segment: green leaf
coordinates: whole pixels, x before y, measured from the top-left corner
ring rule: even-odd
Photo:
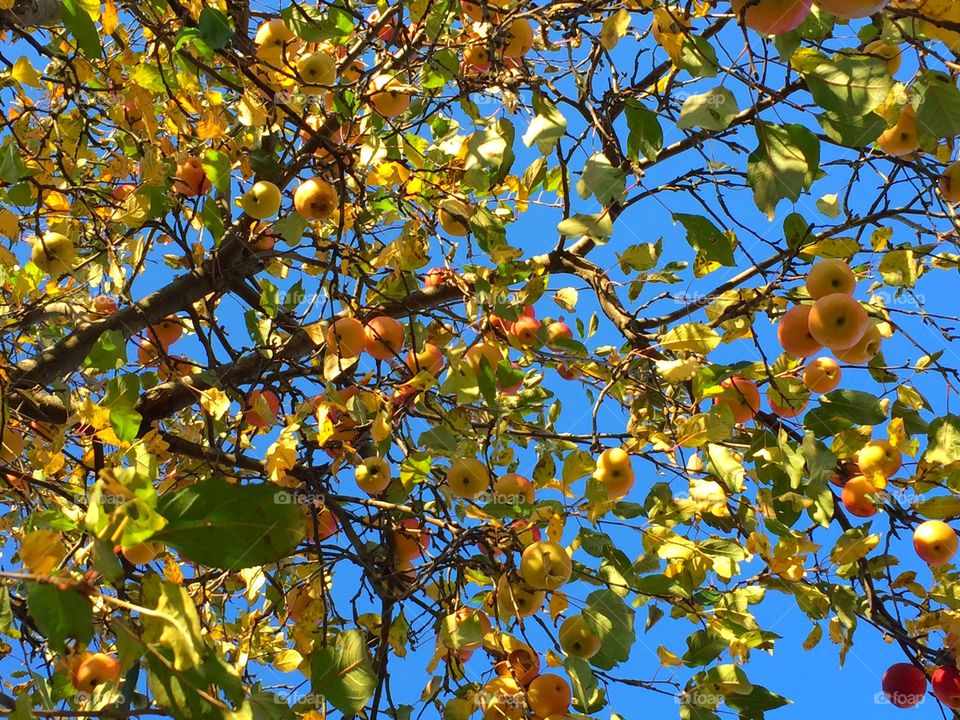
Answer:
[[[271,484],[235,486],[219,478],[193,484],[162,496],[156,509],[169,523],[155,538],[175,547],[191,560],[213,567],[233,570],[263,565],[281,559],[300,542],[303,536],[303,526],[299,507],[289,503],[289,493],[277,493],[277,487]]]
[[[84,362],[85,367],[100,371],[115,370],[127,364],[126,340],[121,331],[112,330],[104,333],[100,336]]]
[[[78,593],[70,589],[62,590],[52,584],[31,583],[29,587],[27,601],[29,611],[37,626],[52,648],[59,652],[63,651],[66,639],[75,639],[84,647],[93,639],[93,615],[91,603]]]
[[[816,136],[801,125],[791,124],[781,126],[759,121],[755,125],[759,146],[748,158],[748,181],[753,189],[756,206],[772,219],[778,203],[784,198],[795,203],[804,189],[809,189],[819,170],[820,144]]]
[[[567,657],[564,663],[564,667],[571,681],[571,688],[574,702],[578,710],[585,712],[595,712],[605,705],[603,693],[598,684],[596,678],[587,661],[581,658]]]
[[[174,669],[181,672],[201,665],[205,651],[202,628],[196,606],[185,588],[162,579],[159,575],[149,574],[144,578],[142,604],[154,612],[142,617],[143,641],[152,647],[159,647],[171,650]]]
[[[663,146],[663,132],[656,114],[642,106],[637,100],[631,98],[626,101],[624,107],[628,129],[627,148],[628,157],[632,159],[638,159],[641,154],[649,160],[655,160]]]
[[[225,195],[229,195],[231,176],[231,162],[230,158],[227,154],[217,150],[209,149],[204,154],[202,164],[204,170],[212,185]]]
[[[854,116],[843,114],[824,113],[816,117],[827,136],[836,143],[849,148],[861,148],[871,145],[887,127],[886,122],[883,117],[873,112]]]
[[[8,143],[3,148],[2,152],[0,152],[0,180],[12,184],[16,183],[20,180],[28,175],[29,171],[22,159],[20,150],[18,150],[14,143]],[[17,204],[26,204],[17,202],[10,198],[8,192],[8,199]]]
[[[688,649],[681,658],[682,662],[689,667],[694,667],[707,665],[717,658],[721,653],[729,648],[729,643],[721,637],[708,630],[698,630],[686,639]]]
[[[803,48],[798,51],[790,61],[797,67],[815,101],[821,108],[838,116],[853,117],[864,115],[879,107],[887,98],[892,85],[892,79],[883,59],[864,55],[841,54],[831,60],[811,49]]]
[[[933,519],[943,519],[960,516],[960,497],[953,495],[946,495],[926,499],[915,504],[913,508],[915,512],[926,518]]]
[[[686,230],[686,239],[689,245],[698,251],[700,255],[707,260],[719,263],[725,266],[732,267],[736,265],[734,258],[734,244],[730,236],[722,232],[707,218],[695,215],[676,213],[673,216],[673,220],[682,224]]]
[[[699,35],[689,34],[684,37],[679,60],[679,66],[695,77],[707,78],[716,76],[718,64],[716,52],[707,39]]]
[[[725,704],[732,709],[739,710],[739,716],[745,720],[763,720],[765,711],[773,710],[791,703],[789,699],[772,692],[762,686],[754,685],[748,694],[733,694],[725,697]]]
[[[601,153],[596,153],[586,161],[580,178],[576,184],[576,189],[582,200],[594,196],[604,206],[610,205],[624,194],[626,185],[626,174],[619,168],[612,166],[608,158]]]
[[[947,466],[960,461],[960,416],[949,414],[930,423],[928,431],[928,444],[923,457],[926,462],[936,465]]]
[[[100,37],[95,23],[77,0],[63,0],[61,15],[65,28],[76,41],[77,46],[84,55],[91,59],[96,59],[102,57],[102,47]]]
[[[201,11],[197,26],[200,36],[209,47],[215,50],[220,50],[228,45],[234,33],[230,20],[227,16],[218,10],[208,6]]]
[[[333,646],[327,646],[314,649],[311,664],[311,679],[314,692],[322,695],[346,716],[356,715],[361,711],[372,696],[377,683],[377,678],[361,633],[355,629],[339,633]]]
[[[601,648],[590,660],[591,664],[607,670],[628,659],[635,639],[634,620],[634,612],[621,597],[611,590],[602,589],[593,592],[588,596],[582,613],[587,623],[601,639]]]
[[[736,99],[732,92],[724,87],[716,87],[703,94],[689,96],[684,102],[677,125],[681,129],[691,129],[697,127],[713,131],[722,131],[729,127],[739,111]]]
[[[567,121],[560,111],[547,99],[538,94],[534,96],[533,103],[534,112],[536,113],[522,139],[523,143],[529,148],[535,143],[543,156],[549,154],[553,148],[566,131]]]
[[[944,138],[952,138],[960,133],[960,94],[955,81],[943,73],[931,70],[921,71],[911,88],[911,93],[920,94],[921,101],[917,111],[917,123],[920,130],[932,134],[939,139]]]
[[[595,240],[603,240],[612,235],[612,221],[608,213],[592,215],[578,213],[560,222],[557,227],[559,233],[567,237],[574,237],[587,236]]]
[[[110,411],[110,421],[116,435],[122,441],[132,441],[137,437],[142,417],[135,409],[137,403],[139,399],[140,383],[139,376],[128,374],[115,378],[108,383],[107,393],[103,403]]]
[[[874,425],[882,423],[886,416],[881,403],[877,397],[866,392],[847,389],[838,389],[820,397],[821,405],[829,407],[832,414],[846,419],[855,424]]]

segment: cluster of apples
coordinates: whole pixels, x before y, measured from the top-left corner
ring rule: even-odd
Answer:
[[[170,316],[158,323],[147,328],[146,338],[140,342],[137,348],[137,359],[142,367],[156,367],[159,378],[165,382],[194,373],[198,370],[198,366],[185,357],[170,355],[170,347],[183,336],[183,326],[180,320],[175,316]]]
[[[80,692],[92,693],[97,686],[104,684],[118,685],[120,679],[121,667],[117,658],[109,654],[98,652],[96,653],[71,653],[63,658],[61,666],[66,669],[72,685]]]
[[[467,35],[463,52],[463,68],[469,72],[482,73],[490,69],[494,56],[508,66],[516,66],[522,57],[533,47],[534,29],[530,22],[523,18],[515,18],[505,22],[504,15],[510,10],[513,0],[491,0],[482,3],[475,0],[460,0]]]
[[[902,462],[902,452],[888,440],[877,439],[866,443],[858,452],[855,460],[848,460],[845,464],[847,480],[838,472],[831,477],[831,482],[842,488],[841,501],[849,513],[857,517],[865,518],[875,516],[878,511],[874,500],[886,486],[890,477],[900,469]]]
[[[743,22],[747,27],[767,35],[781,35],[795,30],[809,15],[814,3],[823,10],[841,19],[856,19],[868,17],[882,10],[889,4],[890,0],[731,0],[732,10]]]

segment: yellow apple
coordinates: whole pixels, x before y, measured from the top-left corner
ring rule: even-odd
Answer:
[[[865,518],[874,516],[878,512],[873,498],[877,498],[878,488],[863,476],[856,476],[849,479],[843,486],[841,497],[842,502],[848,512],[857,517]]]
[[[886,65],[888,72],[892,75],[896,74],[900,68],[902,63],[902,51],[899,45],[888,43],[882,39],[876,39],[867,44],[863,50],[864,54],[881,58],[885,60]]]
[[[849,19],[864,18],[879,12],[888,4],[890,0],[815,0],[817,5],[822,9],[840,18]]]
[[[347,316],[339,318],[330,325],[326,333],[326,342],[328,351],[334,353],[343,358],[351,358],[359,356],[366,346],[367,342],[367,337],[364,326],[357,318]]]
[[[447,485],[451,492],[456,496],[467,499],[472,499],[489,489],[490,481],[490,473],[485,463],[476,458],[462,458],[455,461],[451,466],[446,475]]]
[[[845,350],[835,350],[834,353],[839,360],[845,363],[855,365],[865,365],[879,352],[882,342],[882,338],[879,328],[875,325],[870,325],[867,329],[862,338],[852,347]]]
[[[899,157],[912,154],[920,149],[920,144],[915,109],[909,104],[902,108],[898,121],[895,125],[887,129],[878,137],[877,142],[883,151],[890,155]]]
[[[124,556],[130,563],[136,565],[151,563],[159,552],[160,547],[157,543],[151,542],[144,542],[135,545],[122,547],[121,551]]]
[[[565,584],[570,579],[572,572],[572,560],[562,545],[551,541],[538,541],[529,546],[523,551],[519,568],[520,575],[524,582],[533,589],[553,591]]]
[[[285,57],[293,54],[299,44],[299,40],[282,19],[278,18],[260,24],[254,39],[257,50],[257,55],[259,59],[275,67],[281,66]]]
[[[833,293],[841,293],[852,295],[856,285],[856,277],[847,263],[838,259],[823,259],[816,263],[809,272],[806,281],[806,288],[811,297],[815,300]]]
[[[320,178],[313,178],[299,185],[294,194],[294,205],[298,214],[310,220],[323,220],[332,215],[339,205],[339,199],[336,189],[330,184]]]
[[[479,693],[480,706],[483,713],[483,720],[521,720],[526,716],[524,696],[524,691],[517,681],[510,677],[497,676],[485,684]]]
[[[865,309],[849,295],[844,293],[833,293],[820,297],[811,309],[809,317],[809,333],[819,343],[835,351],[849,349],[858,343],[867,331],[869,319]]]
[[[498,581],[496,595],[497,608],[500,616],[505,618],[514,617],[524,618],[532,615],[539,611],[545,598],[545,591],[533,589],[520,582],[511,583],[505,573]]]
[[[584,659],[588,659],[596,655],[601,646],[601,639],[592,628],[583,615],[574,615],[564,620],[560,627],[558,636],[561,647],[567,655]]]
[[[802,380],[806,388],[812,392],[827,393],[835,389],[841,381],[841,370],[836,361],[828,357],[820,357],[807,363],[802,374]]]
[[[369,88],[368,101],[376,113],[386,118],[393,118],[403,115],[409,107],[411,100],[409,92],[399,79],[390,75],[381,74],[376,76],[371,80]]]
[[[75,257],[75,251],[73,241],[68,237],[60,233],[51,231],[45,233],[34,241],[31,252],[31,260],[38,268],[49,275],[56,276],[68,273],[72,270]]]
[[[336,81],[336,61],[327,53],[321,51],[311,53],[300,58],[296,66],[297,76],[301,83],[300,89],[307,95],[319,95],[328,90]]]
[[[860,449],[857,455],[857,463],[863,475],[880,489],[886,485],[886,480],[900,469],[902,462],[902,452],[887,440],[873,440]]]
[[[952,162],[945,170],[939,181],[939,188],[942,196],[947,202],[954,203],[960,203],[960,162]]]
[[[274,183],[267,181],[258,181],[241,197],[241,206],[246,214],[257,220],[263,220],[278,214],[282,201],[281,191]]]
[[[408,354],[406,364],[411,373],[415,374],[421,371],[425,371],[434,377],[438,377],[442,370],[444,361],[443,353],[437,346],[430,343],[424,343],[420,351],[415,353],[412,349]]]
[[[497,497],[496,502],[505,503],[520,503],[533,504],[535,497],[535,487],[530,480],[516,473],[508,473],[498,478],[494,483],[493,489]]]
[[[597,465],[593,477],[605,486],[608,498],[612,500],[621,498],[628,494],[634,483],[635,477],[629,454],[620,448],[608,448],[602,452],[597,461]]]
[[[112,656],[104,653],[94,653],[83,660],[77,668],[73,683],[77,690],[88,693],[92,693],[95,687],[103,683],[118,684],[121,670],[118,660]]]
[[[945,522],[938,520],[930,520],[920,524],[914,532],[913,539],[915,551],[919,557],[932,566],[942,565],[950,561],[956,554],[958,547],[958,538],[953,528]]]
[[[440,205],[438,212],[438,220],[440,225],[447,234],[456,237],[465,237],[469,232],[469,224],[471,213],[469,206],[464,202],[456,198],[449,198]]]
[[[391,472],[389,464],[384,458],[374,456],[366,458],[355,468],[355,479],[359,488],[370,495],[376,495],[382,493],[389,485],[391,481]]]
[[[506,58],[518,58],[523,56],[532,48],[534,35],[532,26],[528,21],[522,18],[516,18],[510,22],[504,33],[502,54]]]

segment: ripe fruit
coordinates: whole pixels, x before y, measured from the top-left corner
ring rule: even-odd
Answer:
[[[492,631],[492,626],[488,617],[485,613],[478,609],[466,607],[461,607],[452,616],[448,616],[442,624],[439,633],[439,639],[444,646],[461,651],[474,651],[483,645],[483,638]],[[458,631],[462,634],[459,639],[451,638],[451,632]],[[463,635],[467,636],[471,639],[464,639]]]
[[[490,482],[490,474],[486,465],[480,460],[476,458],[461,458],[453,463],[447,473],[446,477],[447,485],[452,493],[460,498],[472,499],[489,488]]]
[[[436,287],[444,284],[450,272],[447,268],[435,267],[427,271],[424,276],[424,287],[427,288]]]
[[[511,21],[504,34],[503,41],[504,43],[502,53],[505,58],[518,58],[523,56],[533,47],[533,29],[530,23],[526,20],[522,18],[517,18]]]
[[[472,22],[478,22],[487,21],[493,23],[499,23],[501,18],[501,14],[495,11],[507,9],[511,5],[511,0],[487,0],[484,4],[483,0],[461,0],[461,8],[465,16]]]
[[[117,311],[118,307],[117,301],[112,297],[108,295],[97,295],[92,300],[92,305],[95,312],[102,314],[111,314]]]
[[[479,370],[482,359],[486,359],[492,370],[495,370],[500,361],[504,359],[503,352],[500,347],[486,342],[482,342],[469,348],[464,354],[463,359],[466,364],[475,372]]]
[[[931,677],[931,689],[933,694],[945,705],[953,709],[960,709],[960,673],[955,666],[943,666],[936,669]]]
[[[241,206],[246,214],[257,220],[262,220],[272,217],[278,213],[282,202],[281,190],[273,183],[268,181],[258,181],[241,197]]]
[[[902,108],[897,123],[883,132],[877,139],[877,143],[884,152],[890,155],[899,157],[911,154],[920,149],[920,144],[915,111],[911,105],[907,105]]]
[[[400,80],[390,75],[381,74],[376,76],[371,80],[369,88],[368,102],[376,113],[386,118],[397,117],[405,113],[411,102],[410,96]]]
[[[870,325],[864,335],[855,345],[848,349],[844,350],[835,350],[834,353],[839,360],[848,364],[863,365],[867,363],[879,352],[882,342],[882,338],[879,329],[876,325]]]
[[[779,417],[786,419],[796,417],[804,411],[809,401],[809,394],[804,386],[797,380],[789,378],[778,378],[771,381],[767,391],[767,400],[772,412]]]
[[[94,653],[83,660],[77,668],[73,683],[77,690],[91,694],[96,686],[105,682],[115,684],[119,682],[121,668],[117,659],[110,655],[103,653]]]
[[[849,295],[842,293],[832,293],[824,296],[817,300],[810,312],[809,319],[809,333],[816,341],[832,350],[846,350],[856,345],[864,335],[868,327],[869,321],[867,314],[863,307]]]
[[[521,583],[511,583],[505,573],[498,581],[496,594],[497,608],[500,616],[505,618],[514,617],[524,618],[534,614],[540,609],[545,598],[545,592],[541,590],[535,590]]]
[[[296,190],[293,197],[296,212],[309,220],[323,220],[330,216],[338,208],[339,200],[336,189],[330,184],[319,178],[313,178],[301,184]]]
[[[887,479],[900,469],[902,461],[902,452],[897,448],[892,446],[888,440],[875,440],[866,444],[857,454],[857,462],[863,475],[879,488],[884,487]]]
[[[393,538],[397,560],[401,563],[406,564],[423,555],[423,552],[430,546],[430,537],[422,528],[419,522],[415,519],[409,518],[400,521],[399,525],[393,532]]]
[[[922,701],[926,691],[927,679],[923,671],[909,663],[897,663],[890,666],[884,673],[882,679],[882,690],[889,702],[896,707],[904,709],[914,707]]]
[[[876,39],[867,44],[862,51],[865,55],[877,56],[885,60],[888,72],[892,75],[896,74],[900,68],[902,63],[902,52],[899,46],[888,43],[882,39]]]
[[[864,18],[879,12],[888,4],[890,0],[816,0],[816,4],[822,9],[840,18],[849,19]]]
[[[633,485],[635,477],[629,454],[620,448],[610,448],[603,451],[597,461],[597,466],[592,476],[606,487],[608,498],[612,500],[622,498],[629,492]]]
[[[491,62],[491,57],[487,48],[481,45],[471,45],[464,49],[463,56],[463,61],[465,65],[479,72],[484,72],[490,68]]]
[[[385,360],[397,358],[404,345],[404,326],[394,318],[389,316],[379,316],[369,320],[365,327],[366,342],[365,349],[373,357],[379,360]]]
[[[353,317],[341,317],[334,321],[329,327],[326,333],[327,348],[342,358],[353,358],[359,356],[366,346],[367,342],[367,336],[363,324],[357,319]]]
[[[527,690],[527,697],[530,708],[540,717],[546,717],[564,713],[568,710],[571,703],[572,697],[570,686],[563,678],[554,674],[546,673],[534,678]]]
[[[508,334],[509,338],[519,345],[525,347],[533,345],[537,343],[537,334],[540,328],[540,322],[535,318],[523,314],[518,320],[513,323],[509,330]]]
[[[263,23],[258,28],[254,41],[257,47],[257,55],[259,59],[275,66],[280,66],[285,51],[293,51],[298,43],[298,39],[282,19],[278,18]]]
[[[271,390],[253,390],[250,394],[247,401],[247,409],[244,415],[245,422],[249,425],[256,427],[269,427],[275,423],[280,409],[280,402],[278,396]]]
[[[594,656],[599,650],[601,646],[601,639],[594,631],[583,615],[574,615],[564,620],[559,629],[558,637],[561,647],[567,655],[584,659],[588,659]]]
[[[941,520],[930,520],[920,524],[914,532],[913,539],[914,547],[919,557],[932,566],[942,565],[950,561],[956,554],[958,547],[958,539],[956,533],[951,526]]]
[[[822,349],[822,345],[814,339],[809,330],[809,317],[813,307],[806,305],[799,305],[792,308],[783,315],[777,330],[778,340],[784,351],[796,357],[803,358],[814,354]]]
[[[573,340],[573,334],[571,329],[564,321],[554,321],[547,326],[546,331],[548,347],[555,350],[560,349],[559,344],[560,341],[569,341]]]
[[[183,327],[175,317],[171,316],[152,326],[147,329],[147,335],[150,342],[158,345],[166,351],[171,345],[182,337]]]
[[[389,485],[391,481],[391,472],[389,464],[384,458],[374,456],[366,458],[355,468],[355,478],[358,488],[371,495],[377,495],[384,491]]]
[[[438,221],[443,230],[450,235],[456,237],[465,237],[469,232],[469,224],[471,212],[469,207],[463,201],[456,198],[449,198],[442,203],[438,211]]]
[[[803,371],[802,378],[804,386],[812,392],[821,393],[827,393],[833,390],[841,383],[841,369],[836,361],[828,357],[821,357],[808,362]]]
[[[509,473],[502,476],[495,481],[493,486],[494,492],[497,496],[495,502],[504,503],[520,503],[533,504],[535,497],[535,487],[530,480],[516,473]]]
[[[838,259],[825,259],[816,263],[809,272],[806,281],[806,288],[812,298],[816,300],[829,294],[836,293],[853,294],[856,283],[856,277],[847,263]]]
[[[844,485],[841,494],[841,500],[847,511],[854,516],[864,518],[873,516],[877,514],[877,509],[870,497],[876,495],[877,489],[872,483],[863,476],[851,477]]]
[[[304,56],[297,62],[296,73],[301,83],[301,90],[308,95],[318,95],[322,93],[336,82],[336,63],[333,57],[324,52],[315,52]]]
[[[813,0],[760,0],[754,4],[745,0],[732,0],[732,8],[738,19],[742,21],[746,26],[760,33],[770,35],[781,35],[791,31],[800,25],[810,12]]]
[[[149,542],[144,542],[135,545],[122,547],[121,551],[125,558],[131,563],[135,565],[146,564],[152,561],[161,549],[157,543]]]
[[[756,384],[749,380],[738,377],[732,377],[722,381],[723,394],[716,396],[714,400],[716,404],[729,407],[733,413],[735,423],[744,423],[753,418],[760,409],[760,394]]]
[[[572,572],[572,561],[563,546],[558,543],[550,541],[539,541],[529,546],[523,551],[519,568],[520,574],[525,583],[533,589],[548,590],[553,591],[565,584],[570,579]]]
[[[75,258],[75,250],[73,242],[70,238],[60,233],[51,231],[46,232],[35,240],[32,246],[30,259],[41,271],[53,276],[57,276],[71,272]]]
[[[177,166],[173,187],[174,191],[186,197],[193,197],[205,194],[211,189],[212,185],[203,167],[201,159],[195,156],[190,156]]]
[[[956,203],[960,202],[960,162],[954,162],[947,167],[944,172],[939,181],[939,188],[943,197],[947,202]]]
[[[419,353],[412,350],[407,355],[406,364],[411,373],[417,374],[420,371],[425,371],[434,377],[438,377],[443,367],[444,358],[442,352],[437,346],[430,343],[425,343]]]
[[[513,678],[498,676],[486,683],[479,693],[480,705],[483,715],[483,720],[520,720],[526,716],[523,689]]]

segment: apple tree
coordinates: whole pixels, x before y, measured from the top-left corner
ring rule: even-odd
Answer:
[[[639,704],[665,698],[685,720],[771,717],[790,700],[750,662],[790,642],[841,666],[857,642],[887,641],[879,692],[891,705],[960,707],[960,576],[953,565],[960,514],[960,367],[955,350],[960,165],[954,161],[960,125],[960,6],[952,0],[632,0],[538,3],[514,0],[276,3],[241,0],[0,0],[0,502],[4,531],[0,580],[0,707],[11,717],[341,718],[634,718]],[[801,638],[780,638],[770,608],[802,619]],[[833,705],[873,703],[857,689]]]

